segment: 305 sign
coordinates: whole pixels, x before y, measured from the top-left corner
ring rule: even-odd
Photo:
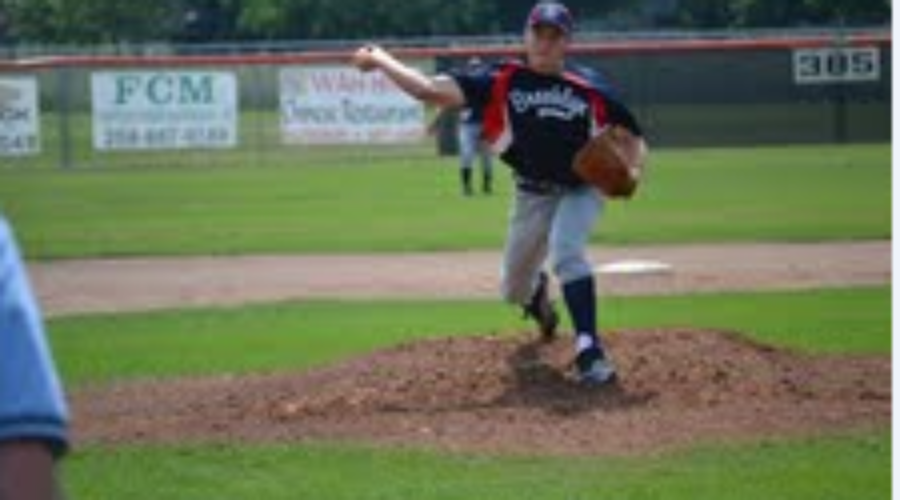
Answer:
[[[799,49],[794,52],[793,64],[794,70],[794,79],[796,84],[814,84],[860,82],[878,81],[880,77],[880,56],[878,47],[846,47],[840,48],[831,48],[807,49]]]

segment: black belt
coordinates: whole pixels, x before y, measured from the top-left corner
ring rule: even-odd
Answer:
[[[573,188],[547,181],[541,181],[518,177],[515,182],[518,189],[532,194],[543,195],[561,195],[570,191]]]

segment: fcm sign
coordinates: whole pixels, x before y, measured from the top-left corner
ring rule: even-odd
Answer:
[[[92,74],[93,139],[95,148],[101,150],[124,150],[210,148],[234,147],[237,143],[237,130],[238,110],[236,77],[231,73],[215,71],[164,71],[158,72],[130,71],[126,72],[101,72]]]
[[[139,103],[157,106],[176,105],[211,104],[215,101],[214,76],[209,74],[169,73],[153,74],[136,73],[132,74],[121,74],[114,78],[115,92],[115,103],[122,106],[131,105]]]

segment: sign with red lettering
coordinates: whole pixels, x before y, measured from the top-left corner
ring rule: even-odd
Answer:
[[[417,142],[423,138],[425,126],[425,115],[423,105],[405,94],[381,73],[361,73],[355,69],[340,67],[297,67],[283,69],[280,74],[280,104],[282,137],[284,142],[290,144],[402,143]]]

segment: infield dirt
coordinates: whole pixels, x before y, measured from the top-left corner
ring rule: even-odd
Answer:
[[[812,355],[761,345],[733,332],[680,329],[613,331],[608,344],[622,377],[618,385],[600,388],[582,387],[570,376],[571,348],[568,338],[545,344],[526,334],[452,337],[404,344],[327,366],[301,372],[130,382],[76,391],[73,395],[75,442],[113,444],[130,443],[348,441],[394,446],[421,446],[444,450],[489,453],[616,456],[653,453],[707,443],[730,442],[788,436],[812,436],[827,432],[890,426],[891,416],[891,368],[889,356]]]

